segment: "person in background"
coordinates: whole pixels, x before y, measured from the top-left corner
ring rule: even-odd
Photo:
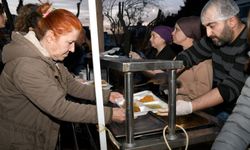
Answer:
[[[65,98],[67,94],[77,98],[93,100],[95,99],[94,85],[86,85],[76,81],[64,66],[62,62],[71,50],[73,53],[75,42],[77,41],[82,29],[81,23],[74,14],[64,9],[53,9],[47,2],[39,7],[45,7],[49,5],[48,9],[43,9],[42,19],[40,19],[33,31],[29,31],[25,36],[17,32],[13,33],[11,42],[4,47],[3,54],[3,62],[6,64],[0,77],[0,133],[0,149],[39,149],[54,150],[57,142],[60,125],[60,120],[65,121],[81,123],[97,123],[97,111],[95,105],[90,105],[77,103],[70,101]],[[121,108],[104,107],[105,122],[109,123],[113,121],[121,122],[125,120],[125,111]],[[104,100],[114,102],[118,98],[124,98],[120,93],[103,90],[104,96]]]
[[[204,94],[190,101],[177,100],[176,111],[176,115],[186,115],[199,110],[203,110],[208,108],[212,108],[211,114],[216,116],[220,121],[224,122],[234,107],[238,97],[247,77],[246,73],[244,73],[244,67],[248,58],[247,52],[249,51],[249,46],[247,43],[247,32],[246,25],[242,23],[238,16],[239,12],[239,8],[234,0],[209,0],[202,10],[201,15],[201,22],[206,28],[207,37],[202,38],[199,42],[194,42],[193,46],[183,51],[177,55],[176,60],[182,60],[186,70],[208,59],[212,59],[213,67],[213,86],[211,90]]]
[[[130,51],[129,56],[133,59],[155,59],[168,60],[172,60],[176,55],[175,51],[171,48],[170,44],[172,41],[172,36],[171,34],[173,30],[171,27],[167,26],[156,26],[151,32],[150,42],[153,49],[151,49],[149,53],[145,54],[139,53],[141,54],[135,53],[137,52]],[[159,72],[163,72],[160,70],[147,70],[146,72],[145,70],[145,75],[151,77],[158,73]]]
[[[37,11],[36,10],[38,7],[38,5],[34,4],[28,4],[22,7],[18,16],[15,20],[15,22],[13,22],[13,19],[10,13],[6,16],[10,16],[8,18],[8,23],[6,23],[6,18],[4,10],[1,3],[0,8],[0,72],[1,72],[4,66],[4,65],[1,59],[2,59],[2,50],[3,46],[7,44],[11,40],[10,35],[13,29],[12,29],[13,27],[15,31],[18,31],[26,33],[30,30],[29,29],[30,24],[28,24],[27,18],[31,18],[27,15],[29,14],[33,11]],[[7,1],[5,1],[6,8],[8,11],[8,5]],[[5,25],[8,24],[9,25],[8,29],[5,29]]]
[[[179,81],[180,86],[177,90],[177,101],[178,99],[190,101],[207,92],[212,89],[212,80],[213,74],[212,63],[211,59],[202,62],[184,71],[177,79],[177,81]],[[196,41],[200,40],[202,36],[202,26],[200,21],[200,17],[196,16],[188,16],[190,17],[185,17],[178,19],[175,25],[174,31],[172,33],[173,39],[173,43],[182,46],[183,50],[185,50],[189,48],[193,45],[193,42]]]
[[[5,15],[4,8],[3,10],[3,6],[0,2],[0,28],[4,28],[5,27],[6,19],[7,19]]]
[[[211,149],[214,150],[246,150],[250,143],[250,121],[249,117],[250,111],[250,76],[249,78],[250,72],[250,59],[249,59],[245,69],[246,73],[248,74],[248,78],[247,78],[244,86],[242,89],[241,94],[238,99],[235,108],[234,108],[232,113],[227,120],[224,125],[214,142]],[[248,17],[248,44],[250,44],[250,31],[249,27],[250,19],[250,12],[249,10]],[[250,55],[249,51],[247,55]]]
[[[141,53],[138,52],[130,51],[129,56],[130,58],[135,59],[153,59],[168,60],[172,60],[176,55],[175,51],[173,50],[171,46],[172,40],[172,36],[171,34],[173,30],[172,28],[168,26],[164,26],[160,25],[153,28],[151,32],[151,36],[149,40],[152,48],[144,53],[140,52]],[[160,85],[151,83],[151,81],[155,75],[156,74],[163,72],[162,70],[144,70],[146,71],[139,72],[134,75],[134,77],[135,91],[148,90],[152,91],[155,94],[159,96],[164,96],[159,89]]]
[[[38,4],[32,4],[30,3],[25,5],[20,8],[19,13],[17,17],[14,25],[15,27],[15,31],[27,33],[34,25],[32,25],[32,20],[30,19],[33,14],[34,17],[35,13],[38,13],[37,10],[39,6]],[[40,16],[42,15],[38,14],[36,15],[40,15]],[[36,22],[39,20],[35,20]]]
[[[3,31],[5,27],[7,18],[6,18],[3,6],[0,2],[0,74],[1,72],[4,67],[4,65],[2,61],[2,50],[3,46],[9,42],[9,38],[6,38],[6,34],[5,31]]]

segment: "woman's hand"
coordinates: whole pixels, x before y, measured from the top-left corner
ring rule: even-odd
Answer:
[[[112,122],[113,121],[117,122],[121,122],[125,121],[126,117],[125,113],[125,109],[121,108],[113,108]]]
[[[124,98],[122,94],[118,92],[111,92],[110,94],[109,101],[113,103],[116,103],[120,101],[124,100]]]
[[[135,52],[131,51],[129,53],[129,57],[133,59],[142,59],[140,55]]]

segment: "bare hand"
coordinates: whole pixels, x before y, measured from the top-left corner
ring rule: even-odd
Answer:
[[[125,109],[121,108],[113,108],[112,122],[113,121],[117,122],[121,122],[125,121],[126,117],[125,113]]]
[[[158,73],[153,76],[151,80],[152,83],[157,84],[167,84],[168,82],[168,72],[161,72],[163,73]]]
[[[135,52],[131,51],[129,53],[129,57],[133,59],[142,59],[140,55]]]
[[[122,94],[118,92],[111,92],[110,94],[109,101],[113,103],[116,103],[118,101],[124,100],[124,98]]]

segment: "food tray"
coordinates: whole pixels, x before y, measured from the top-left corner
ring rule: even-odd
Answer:
[[[149,112],[142,116],[138,116],[137,119],[134,120],[134,138],[138,138],[145,135],[152,135],[162,133],[163,128],[166,126],[165,122],[157,118],[156,115],[152,115],[153,113],[151,112]],[[111,122],[111,123],[107,125],[110,130],[115,137],[117,138],[121,138],[126,136],[126,135],[125,131],[126,127],[125,123],[123,123]]]
[[[151,92],[151,91],[146,90],[134,94],[133,101],[134,99],[134,117],[136,117],[140,116],[145,115],[150,111],[151,111],[155,113],[159,110],[157,109],[163,109],[168,107],[168,105],[167,103],[163,101]],[[149,96],[154,99],[151,101],[142,101],[143,98],[145,98],[145,96]],[[125,106],[124,102],[122,103],[120,102],[116,104],[120,105],[119,106],[124,108]],[[139,112],[138,110],[139,107]]]
[[[149,111],[146,115],[140,116],[136,119],[134,121],[134,138],[138,138],[157,134],[162,135],[162,132],[164,128],[168,123],[168,116],[158,116],[157,114],[150,112]],[[187,131],[195,130],[205,128],[213,127],[218,125],[213,121],[206,115],[198,113],[193,114],[195,113],[184,116],[177,116],[176,120],[176,124],[177,124],[183,127]],[[126,124],[124,123],[111,122],[108,126],[108,127],[113,134],[116,138],[122,138],[126,136],[125,130],[126,128]],[[176,128],[176,132],[183,132],[180,128]]]

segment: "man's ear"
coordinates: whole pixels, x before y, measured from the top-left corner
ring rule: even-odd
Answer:
[[[228,19],[228,24],[231,28],[235,28],[237,24],[237,17],[234,16]]]

